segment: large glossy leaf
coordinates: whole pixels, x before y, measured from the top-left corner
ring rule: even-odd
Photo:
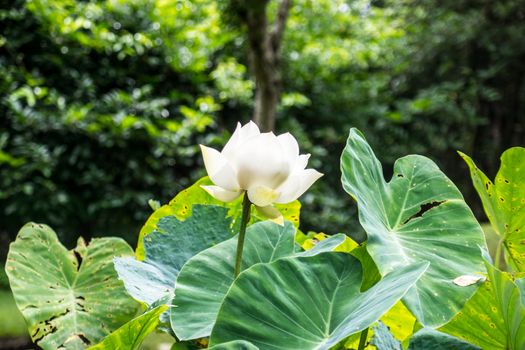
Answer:
[[[159,317],[167,309],[167,305],[161,305],[139,316],[125,324],[105,338],[101,343],[89,348],[89,350],[137,350],[140,346],[147,335],[156,329],[156,328],[159,323]]]
[[[127,290],[135,299],[150,305],[160,299],[172,294],[177,276],[184,263],[193,256],[201,251],[225,240],[231,238],[230,229],[231,220],[226,217],[228,210],[222,207],[213,206],[195,205],[192,209],[192,215],[182,222],[173,215],[164,217],[158,222],[156,230],[144,238],[145,260],[139,261],[131,257],[115,259],[115,267]]]
[[[136,251],[136,255],[139,260],[144,259],[144,253],[143,238],[156,230],[160,219],[166,216],[174,216],[181,220],[188,218],[192,212],[192,206],[196,204],[220,206],[228,208],[228,214],[232,219],[232,233],[237,233],[238,231],[242,209],[242,196],[235,201],[227,203],[219,201],[214,198],[201,188],[202,185],[212,185],[211,180],[207,177],[203,177],[191,186],[177,194],[170,202],[170,203],[159,208],[150,216],[140,232]],[[296,228],[299,224],[300,209],[301,205],[297,200],[291,203],[275,205],[282,214],[285,220],[292,222]],[[265,219],[260,217],[256,210],[252,207],[251,218],[251,224]]]
[[[399,268],[387,275],[377,284],[365,292],[360,293],[360,285],[362,276],[361,265],[357,259],[347,253],[325,252],[312,257],[293,257],[280,259],[270,264],[258,264],[242,273],[228,292],[222,304],[209,344],[214,345],[238,339],[244,339],[263,349],[328,349],[350,335],[359,332],[374,323],[398,301],[414,284],[427,268],[428,263],[412,265]]]
[[[411,155],[397,160],[394,166],[394,174],[389,183],[385,181],[381,164],[361,133],[357,129],[352,129],[341,159],[342,181],[344,189],[356,199],[359,207],[359,219],[368,236],[367,248],[382,275],[415,262],[428,261],[430,266],[426,273],[406,295],[403,300],[405,304],[422,324],[435,327],[444,324],[456,314],[477,289],[476,285],[461,287],[452,282],[457,278],[464,275],[472,275],[484,270],[479,247],[485,247],[485,242],[482,230],[454,184],[447,178],[431,160],[421,156]]]
[[[80,238],[76,249],[69,251],[60,243],[54,231],[46,225],[30,223],[22,228],[17,237],[16,241],[11,244],[6,264],[6,270],[17,305],[26,319],[31,337],[40,347],[47,350],[66,349],[81,349],[97,343],[104,337],[130,319],[136,311],[138,306],[127,294],[122,283],[118,279],[113,266],[113,256],[133,255],[132,249],[120,238],[109,238],[93,239],[88,246]]]
[[[481,349],[469,343],[462,340],[440,332],[431,329],[423,328],[414,335],[410,341],[408,349],[409,350],[481,350]],[[488,350],[493,348],[487,348]]]
[[[233,273],[237,242],[237,236],[231,239],[204,251],[188,261],[181,271],[176,283],[175,296],[171,310],[171,323],[174,331],[179,339],[184,340],[209,336],[221,304],[227,292],[234,280]],[[272,262],[280,258],[292,256],[311,256],[336,249],[345,241],[345,235],[341,234],[332,236],[310,250],[303,252],[294,253],[294,238],[295,230],[292,224],[288,222],[283,226],[268,221],[255,223],[247,229],[241,269],[245,270],[256,264]]]
[[[487,262],[488,278],[468,302],[460,313],[449,323],[442,327],[441,331],[463,339],[484,349],[503,350],[525,350],[525,308],[519,286],[514,282],[509,274],[496,269]]]
[[[231,239],[206,250],[200,253],[188,261],[182,269],[176,283],[175,296],[171,310],[171,323],[177,337],[182,340],[194,339],[209,336],[222,301],[232,283],[237,242],[237,236]],[[287,222],[283,226],[267,221],[254,224],[247,229],[241,269],[246,269],[257,263],[267,263],[294,253],[294,238],[295,230],[291,223]]]
[[[519,271],[525,271],[525,148],[515,147],[504,152],[501,157],[501,166],[493,182],[477,167],[471,158],[464,154],[460,154],[468,165],[474,186],[482,201],[485,212],[497,234],[503,238],[503,244],[507,251],[508,261],[513,268]]]

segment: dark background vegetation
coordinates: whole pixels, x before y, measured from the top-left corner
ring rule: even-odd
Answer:
[[[119,235],[134,245],[141,225],[150,214],[149,198],[165,202],[204,173],[198,143],[221,147],[238,121],[246,122],[253,116],[255,88],[245,26],[239,17],[243,10],[237,1],[190,0],[0,0],[0,239],[0,262],[4,261],[8,245],[24,222],[33,221],[50,224],[69,246],[80,236]],[[479,217],[483,218],[465,166],[455,152],[460,150],[473,156],[477,164],[493,176],[499,165],[499,156],[504,149],[525,143],[525,0],[385,0],[381,1],[297,0],[292,2],[281,46],[282,93],[275,123],[276,132],[290,131],[298,138],[303,152],[312,153],[311,166],[327,174],[303,197],[302,229],[361,235],[354,204],[340,187],[339,158],[349,127],[356,126],[364,132],[384,164],[387,177],[395,159],[413,152],[431,157],[457,184]],[[277,1],[270,1],[267,8],[269,21],[274,20]]]

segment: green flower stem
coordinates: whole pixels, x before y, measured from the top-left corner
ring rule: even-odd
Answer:
[[[242,255],[244,244],[246,228],[247,225],[250,220],[250,215],[251,203],[248,196],[245,192],[242,205],[242,215],[238,239],[236,254],[236,260],[234,274],[234,279],[240,274],[241,270]]]
[[[368,327],[361,332],[360,339],[358,347],[358,350],[364,350],[365,348],[368,335]]]

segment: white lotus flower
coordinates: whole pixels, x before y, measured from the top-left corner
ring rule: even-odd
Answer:
[[[309,158],[309,154],[300,155],[297,141],[289,132],[277,136],[270,132],[262,134],[256,124],[251,121],[243,127],[239,122],[235,131],[221,152],[209,147],[201,145],[201,149],[206,170],[214,186],[202,186],[208,193],[220,201],[227,202],[233,201],[246,191],[249,199],[264,216],[282,221],[282,217],[278,210],[273,207],[273,203],[290,203],[300,196],[318,179],[324,175],[313,169],[305,169]]]

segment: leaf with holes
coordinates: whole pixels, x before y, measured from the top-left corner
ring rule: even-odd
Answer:
[[[182,222],[174,216],[168,216],[161,218],[155,231],[144,238],[145,260],[139,261],[131,257],[115,258],[115,267],[127,290],[134,298],[149,305],[172,294],[177,276],[183,265],[196,254],[231,237],[230,231],[231,219],[227,218],[228,208],[213,206],[195,205],[192,209],[192,215]]]
[[[208,177],[203,177],[191,186],[177,194],[168,205],[165,205],[156,210],[148,219],[140,231],[138,243],[136,251],[136,255],[139,260],[144,260],[144,253],[143,238],[156,230],[160,219],[166,216],[174,216],[181,220],[188,218],[192,212],[192,206],[196,204],[220,206],[228,209],[228,214],[232,219],[232,234],[237,233],[239,228],[242,209],[242,196],[232,202],[225,203],[214,198],[201,188],[202,185],[213,185],[211,181]],[[301,204],[297,200],[287,204],[276,204],[275,206],[282,214],[285,220],[292,222],[296,228],[299,226],[299,220]],[[251,223],[265,220],[265,218],[261,218],[256,210],[252,207],[251,219]]]
[[[198,254],[187,262],[182,269],[177,279],[173,303],[174,307],[170,309],[172,327],[178,338],[182,340],[194,339],[209,336],[222,301],[233,281],[234,264],[237,244],[237,236],[229,240],[208,249]],[[283,226],[267,221],[254,224],[247,229],[241,267],[243,270],[257,263],[267,263],[282,257],[294,255],[294,238],[295,230],[292,224],[288,222]]]
[[[477,166],[471,158],[464,154],[460,153],[469,167],[471,176],[474,186],[480,197],[486,214],[497,234],[502,238],[504,246],[507,251],[508,263],[516,270],[525,272],[525,148],[515,147],[509,149],[502,154],[500,168],[493,183]]]
[[[497,270],[490,263],[486,262],[488,278],[482,285],[461,311],[451,322],[440,328],[441,331],[465,340],[483,349],[500,350],[506,349],[511,350],[525,350],[525,306],[522,293],[520,289],[521,282],[516,283],[508,273]]]
[[[312,257],[297,257],[283,258],[268,264],[258,264],[243,272],[231,287],[222,304],[210,340],[210,346],[238,339],[246,340],[263,349],[328,349],[352,334],[359,332],[374,323],[398,301],[426,270],[428,263],[415,264],[396,269],[367,291],[360,293],[360,286],[362,275],[361,265],[357,259],[347,253],[325,252]]]
[[[89,348],[89,350],[134,350],[138,349],[148,334],[154,331],[159,323],[159,317],[167,309],[167,305],[161,305],[139,316],[125,324],[105,338],[101,343]]]
[[[397,160],[394,166],[394,175],[390,182],[385,181],[381,165],[362,134],[357,129],[352,129],[341,158],[342,180],[344,189],[357,200],[359,211],[359,219],[368,236],[367,249],[374,260],[381,274],[385,275],[398,268],[417,262],[426,261],[430,262],[430,266],[425,274],[407,294],[403,299],[405,304],[422,324],[434,327],[444,324],[456,314],[476,290],[477,285],[462,287],[453,283],[454,278],[464,275],[474,275],[484,270],[479,247],[486,247],[482,230],[456,187],[429,158],[415,155],[407,156]]]
[[[17,305],[26,319],[32,340],[45,350],[68,349],[83,349],[88,346],[97,343],[108,334],[129,320],[136,313],[138,305],[128,296],[122,283],[117,277],[112,262],[114,256],[133,255],[132,249],[120,238],[107,238],[93,239],[88,246],[80,238],[76,248],[70,252],[60,243],[54,231],[48,226],[30,223],[24,226],[19,233],[15,242],[11,243],[6,265],[6,270]]]

